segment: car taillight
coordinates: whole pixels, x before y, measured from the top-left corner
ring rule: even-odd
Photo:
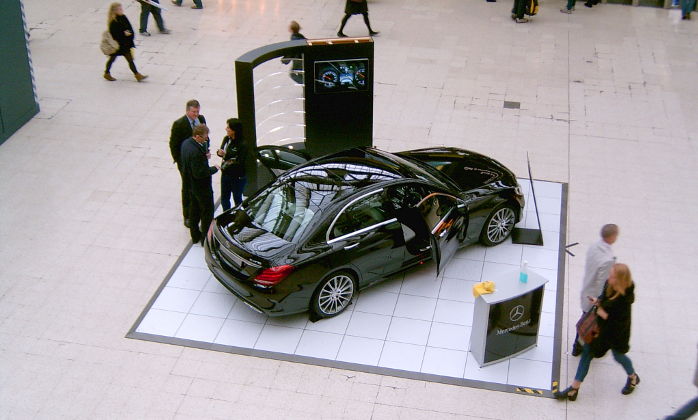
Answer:
[[[281,266],[273,267],[262,270],[259,274],[255,277],[254,282],[263,286],[272,286],[277,284],[286,278],[296,268],[291,265],[283,265]]]

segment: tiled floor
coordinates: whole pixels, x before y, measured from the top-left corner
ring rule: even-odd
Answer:
[[[371,21],[381,33],[375,40],[374,144],[391,152],[437,144],[462,147],[492,156],[525,177],[527,152],[531,158],[534,177],[568,184],[567,243],[579,242],[565,262],[561,349],[552,356],[561,358],[560,379],[565,386],[573,376],[579,360],[569,355],[586,251],[603,223],[619,223],[622,232],[614,248],[619,260],[629,264],[637,281],[630,354],[643,382],[630,397],[619,394],[626,375],[609,356],[594,362],[577,401],[568,403],[501,392],[123,338],[186,247],[190,237],[182,225],[179,198],[180,178],[166,147],[171,123],[183,114],[186,100],[199,98],[216,140],[222,139],[225,119],[237,115],[233,60],[253,48],[288,39],[287,22],[296,18],[309,38],[334,35],[346,2],[339,0],[204,0],[204,10],[170,6],[163,16],[172,34],[137,37],[136,62],[149,79],[136,84],[121,57],[112,69],[117,82],[102,80],[104,58],[98,48],[109,2],[85,0],[24,0],[41,112],[0,146],[0,418],[321,419],[451,419],[661,419],[697,393],[691,382],[698,334],[697,273],[698,155],[698,22],[680,20],[680,11],[606,4],[589,9],[579,5],[571,16],[559,12],[565,0],[544,0],[531,24],[514,24],[509,17],[512,1],[440,0],[369,0]],[[361,18],[354,16],[345,31],[352,36],[366,34]],[[137,27],[139,5],[123,1],[128,18]],[[185,316],[171,324],[157,323],[175,335]],[[485,249],[470,248],[475,260],[484,261]],[[482,263],[483,277],[494,271],[491,261]],[[504,108],[504,101],[521,103],[519,109]],[[452,283],[453,294],[465,283]]]
[[[196,244],[188,249],[147,308],[129,336],[144,339],[206,348],[212,344],[219,350],[326,365],[358,370],[436,381],[446,380],[450,383],[517,392],[519,386],[550,391],[552,382],[558,379],[559,359],[554,361],[554,343],[560,343],[561,329],[555,329],[556,314],[562,314],[562,302],[558,300],[557,286],[561,284],[560,253],[561,215],[563,211],[563,184],[533,181],[540,204],[541,225],[546,226],[544,246],[518,245],[508,240],[499,246],[488,248],[477,245],[462,249],[437,278],[434,265],[430,263],[392,277],[379,285],[362,291],[352,305],[340,315],[313,323],[303,314],[273,318],[255,312],[225,289],[210,273],[204,260],[202,247]],[[522,261],[527,261],[532,270],[547,278],[538,346],[510,360],[480,368],[469,351],[474,299],[471,290],[477,282],[487,280],[498,273],[511,271],[513,277]],[[537,227],[529,181],[519,180],[527,195],[528,206],[520,227]]]

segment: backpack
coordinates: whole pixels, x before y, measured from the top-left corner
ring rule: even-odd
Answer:
[[[100,48],[102,52],[106,55],[111,55],[115,53],[119,50],[119,46],[118,42],[114,40],[114,39],[108,30],[103,32],[102,37],[100,44]]]
[[[538,0],[529,0],[526,6],[524,13],[529,16],[532,16],[536,15],[539,9],[539,5]]]

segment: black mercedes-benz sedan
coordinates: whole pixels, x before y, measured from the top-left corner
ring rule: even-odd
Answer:
[[[334,316],[345,310],[359,290],[432,257],[439,272],[459,247],[478,241],[489,246],[499,244],[507,238],[522,214],[524,198],[513,173],[497,161],[474,152],[453,148],[434,148],[391,153],[372,148],[349,150],[308,161],[286,172],[238,206],[216,217],[210,227],[205,243],[205,257],[210,270],[225,287],[255,310],[274,316],[310,311],[311,320]]]

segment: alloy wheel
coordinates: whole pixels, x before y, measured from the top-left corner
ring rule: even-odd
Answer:
[[[327,280],[318,293],[317,304],[321,312],[327,316],[331,316],[337,314],[345,309],[349,304],[354,294],[354,283],[351,277],[344,274],[338,274]]]
[[[495,212],[491,217],[487,227],[487,239],[494,244],[498,244],[504,241],[512,231],[515,223],[515,215],[512,209],[508,207],[503,207]]]

